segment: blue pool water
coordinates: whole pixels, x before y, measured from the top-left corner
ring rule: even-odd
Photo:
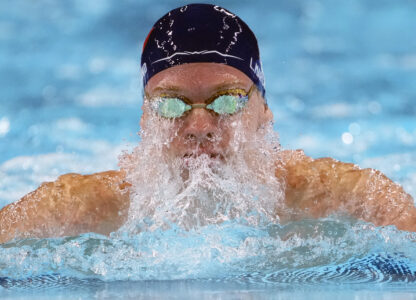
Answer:
[[[253,227],[238,221],[184,231],[176,227],[130,237],[117,234],[108,237],[92,234],[56,239],[31,239],[0,245],[0,298],[177,298],[274,298],[395,299],[416,299],[416,235],[398,231],[393,227],[377,228],[368,223],[333,217],[320,220],[306,220],[282,226],[272,225]],[[0,1],[0,208],[20,198],[43,182],[56,179],[58,175],[70,172],[85,174],[117,168],[118,156],[122,150],[131,148],[139,142],[138,136],[141,100],[139,58],[142,42],[156,19],[171,9],[187,3],[182,1],[68,1]],[[258,36],[265,74],[268,102],[275,116],[275,130],[279,132],[282,146],[289,149],[301,148],[311,157],[327,156],[381,170],[416,198],[416,49],[416,1],[361,0],[341,1],[319,0],[271,1],[215,1],[243,18]]]

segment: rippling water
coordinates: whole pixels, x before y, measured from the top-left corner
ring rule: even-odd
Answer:
[[[76,237],[53,239],[28,239],[1,245],[0,270],[0,295],[13,295],[26,292],[47,292],[54,296],[67,290],[75,289],[82,295],[108,296],[116,293],[118,288],[125,288],[119,295],[166,296],[175,288],[177,297],[217,292],[225,298],[232,290],[241,296],[241,289],[252,295],[264,294],[270,296],[277,291],[296,296],[296,285],[302,290],[334,292],[334,286],[345,290],[347,296],[356,291],[412,292],[416,290],[416,251],[414,244],[416,234],[397,231],[394,227],[378,228],[366,223],[334,218],[320,220],[307,220],[291,223],[284,226],[276,225],[255,228],[235,221],[218,225],[211,225],[188,231],[177,228],[142,233],[131,237],[115,233],[110,237],[93,234],[86,234]],[[305,295],[298,290],[300,298]]]
[[[71,296],[105,298],[169,297],[174,298],[248,298],[252,297],[337,299],[364,298],[415,299],[416,251],[414,234],[397,231],[394,227],[376,228],[369,224],[333,216],[323,220],[307,220],[281,225],[271,224],[251,226],[238,219],[217,225],[207,225],[187,231],[177,227],[131,235],[118,231],[110,237],[92,234],[56,239],[30,239],[11,242],[0,246],[0,297],[67,298]],[[138,58],[141,44],[154,21],[170,9],[184,3],[137,1],[68,1],[62,2],[17,0],[12,2],[0,1],[0,207],[18,199],[44,181],[53,180],[60,174],[69,172],[88,173],[117,168],[117,156],[122,150],[136,145],[141,102]],[[311,157],[328,156],[381,170],[416,197],[416,87],[416,43],[414,37],[416,6],[412,0],[394,1],[359,0],[339,2],[320,0],[308,1],[217,2],[244,18],[258,36],[266,77],[267,98],[276,119],[275,128],[279,132],[283,148],[302,148]]]

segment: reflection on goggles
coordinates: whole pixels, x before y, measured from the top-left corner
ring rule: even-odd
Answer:
[[[193,104],[185,97],[162,94],[158,96],[150,98],[146,96],[150,101],[152,109],[161,116],[167,118],[177,118],[183,116],[184,113],[194,108],[203,108],[211,110],[220,115],[231,115],[236,113],[244,107],[248,101],[251,94],[255,87],[254,83],[250,88],[248,92],[242,89],[231,89],[218,92],[207,100],[204,102],[208,104]]]

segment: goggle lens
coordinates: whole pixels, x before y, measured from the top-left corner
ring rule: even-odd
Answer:
[[[221,95],[213,101],[213,102],[206,106],[207,108],[212,110],[221,115],[228,114],[230,115],[235,113],[244,107],[248,99],[248,97],[247,96],[225,95]]]
[[[155,106],[157,113],[163,117],[168,118],[176,118],[181,117],[184,113],[192,108],[191,106],[187,104],[182,100],[178,98],[173,98],[161,97],[156,101],[154,101]]]
[[[234,89],[221,92],[220,93],[212,102],[207,105],[205,104],[187,104],[184,100],[179,97],[163,95],[153,98],[150,102],[153,109],[155,111],[161,116],[167,118],[178,118],[184,115],[185,112],[195,108],[205,108],[211,110],[220,115],[231,115],[236,113],[242,109],[246,104],[254,87],[254,83],[248,93],[241,89]]]

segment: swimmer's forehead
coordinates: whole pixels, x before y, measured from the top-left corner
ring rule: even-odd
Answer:
[[[198,91],[199,93],[210,92],[231,88],[240,88],[247,89],[251,86],[252,82],[250,78],[239,70],[227,65],[215,63],[188,63],[170,68],[158,73],[150,79],[146,86],[146,92],[152,94],[164,91],[168,91],[177,92]]]

